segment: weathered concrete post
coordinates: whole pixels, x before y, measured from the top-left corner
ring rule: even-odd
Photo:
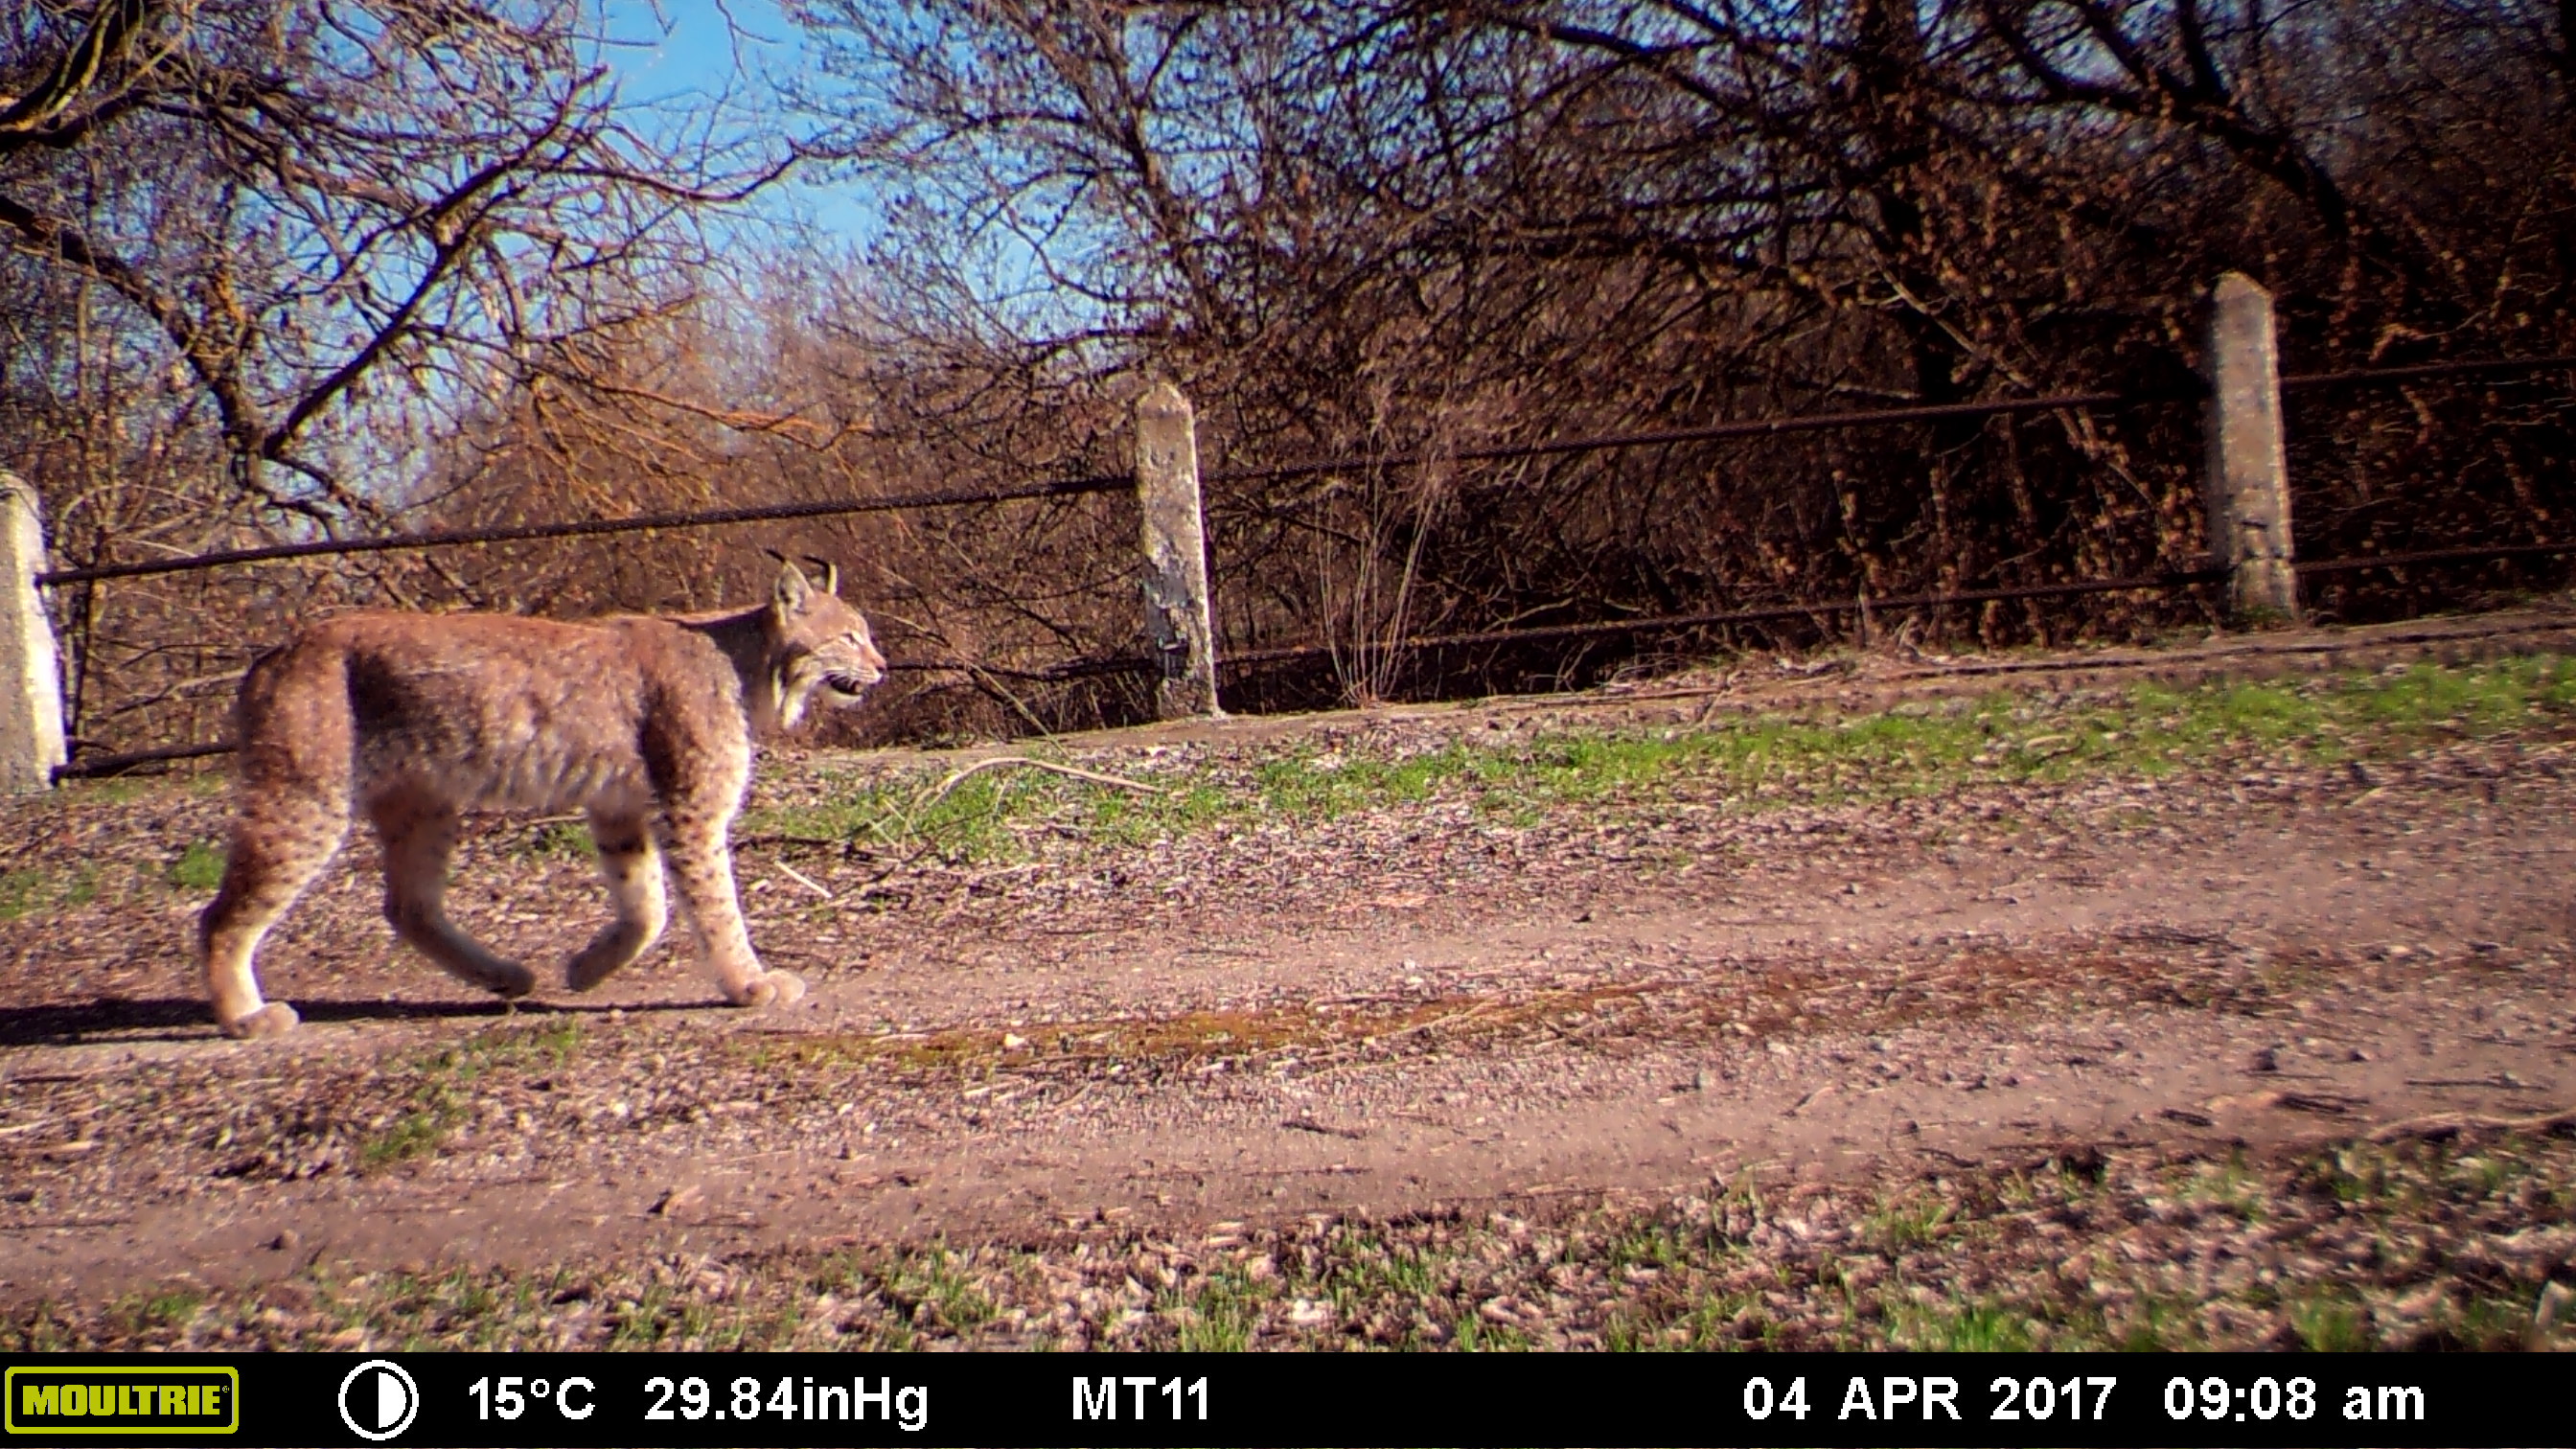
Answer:
[[[2213,564],[2230,570],[2230,613],[2245,623],[2293,623],[2300,617],[2293,566],[2291,520],[2272,295],[2249,277],[2233,272],[2223,275],[2215,286],[2208,338],[2207,375],[2210,390],[2205,419],[2208,528]]]
[[[1193,410],[1184,396],[1169,382],[1150,388],[1136,405],[1136,475],[1145,566],[1142,583],[1147,641],[1162,665],[1157,694],[1157,717],[1168,719],[1220,714]]]
[[[38,498],[31,485],[0,468],[0,793],[24,793],[50,789],[53,769],[67,761],[58,649],[36,576],[48,567]]]

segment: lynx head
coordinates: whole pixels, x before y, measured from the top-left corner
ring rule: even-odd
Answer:
[[[857,704],[865,690],[882,679],[886,661],[874,646],[869,626],[860,613],[837,597],[838,568],[827,560],[807,559],[822,570],[818,585],[798,563],[776,554],[781,565],[767,619],[770,678],[782,728],[796,728],[816,694],[835,708]]]

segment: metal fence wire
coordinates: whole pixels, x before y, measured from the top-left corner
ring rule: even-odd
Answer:
[[[1130,475],[1095,475],[984,489],[955,489],[708,510],[306,541],[42,572],[34,582],[53,587],[294,559],[683,529],[1081,496],[1129,490],[1136,481]],[[1497,461],[1719,440],[2089,408],[2119,408],[2195,401],[2207,396],[2206,386],[2108,391],[1747,419],[1693,427],[1623,431],[1480,448],[1324,458],[1275,465],[1204,470],[1206,482],[1247,482],[1459,462]],[[1367,645],[1380,653],[1487,647],[1901,610],[2134,591],[2176,590],[2222,582],[2228,570],[2203,568],[2129,577],[1877,598],[1861,596],[1707,612],[1400,637]],[[2445,362],[2280,376],[2282,393],[2474,378],[2502,378],[2576,369],[2576,353],[2543,357]],[[2294,561],[2290,567],[2302,576],[2399,567],[2561,556],[2576,552],[2576,542],[2535,542]],[[1162,661],[1145,656],[1076,659],[1036,671],[972,664],[898,663],[889,667],[904,672],[978,672],[1037,683],[1162,670]],[[113,773],[136,765],[222,754],[232,746],[209,742],[78,760],[55,771],[64,778]],[[1219,653],[1217,667],[1237,671],[1332,657],[1337,646],[1314,644]]]

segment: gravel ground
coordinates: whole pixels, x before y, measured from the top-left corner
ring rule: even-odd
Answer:
[[[309,1025],[281,1044],[227,1043],[206,1025],[181,944],[220,859],[221,780],[91,784],[0,811],[0,1348],[124,1344],[1710,1345],[1715,1344],[2503,1346],[2556,1343],[2555,1278],[2571,1279],[2567,1053],[2575,1044],[2576,670],[2552,656],[2148,688],[2172,655],[1705,676],[1583,699],[1136,731],[1029,751],[1157,794],[956,756],[771,754],[739,834],[754,941],[816,988],[806,1007],[761,1015],[723,1010],[680,952],[659,951],[598,994],[495,1008],[396,948],[376,915],[373,848],[361,841],[271,941],[262,973]],[[463,853],[457,915],[498,949],[547,963],[581,943],[602,907],[586,855],[559,823],[490,820]]]

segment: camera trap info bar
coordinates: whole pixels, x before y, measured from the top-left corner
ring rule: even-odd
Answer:
[[[138,1444],[554,1446],[1624,1444],[2113,1446],[2486,1445],[2566,1441],[2549,1359],[2522,1355],[2354,1356],[2223,1354],[1549,1354],[975,1355],[628,1353],[26,1355],[2,1358],[8,1399],[0,1444]]]

